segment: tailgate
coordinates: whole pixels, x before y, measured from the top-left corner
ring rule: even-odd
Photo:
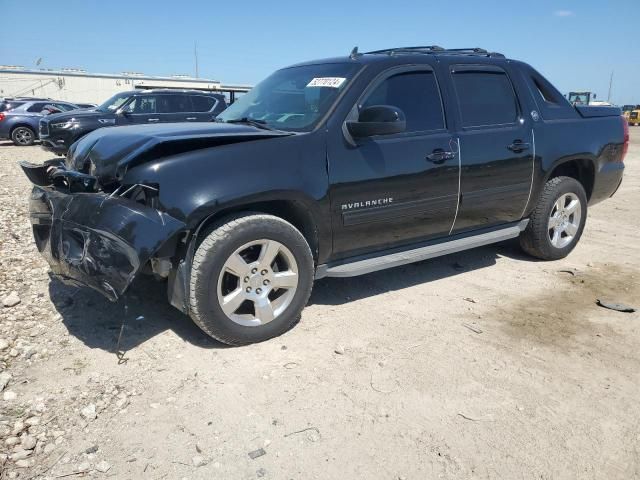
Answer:
[[[619,107],[609,106],[602,106],[580,105],[575,105],[576,109],[583,118],[603,117],[616,116],[621,116],[622,112]]]

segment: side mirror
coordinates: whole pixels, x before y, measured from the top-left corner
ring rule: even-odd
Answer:
[[[351,135],[356,138],[360,138],[378,135],[386,135],[400,133],[406,131],[406,121],[404,113],[397,107],[386,105],[377,105],[365,108],[361,111],[357,122],[351,121],[347,122],[347,128]]]

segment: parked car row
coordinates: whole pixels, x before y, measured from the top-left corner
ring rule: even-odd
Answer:
[[[15,145],[22,146],[28,146],[33,144],[38,138],[38,122],[44,116],[62,112],[73,111],[96,107],[92,104],[79,104],[45,98],[23,97],[18,97],[14,98],[5,98],[0,101],[0,139],[11,139]]]
[[[224,95],[192,90],[153,89],[122,92],[115,95],[99,106],[91,110],[63,112],[39,118],[39,136],[44,149],[60,155],[65,154],[73,143],[90,132],[102,127],[175,122],[209,122],[214,120],[217,115],[228,107]]]

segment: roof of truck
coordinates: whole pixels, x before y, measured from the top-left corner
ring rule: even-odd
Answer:
[[[293,66],[298,66],[325,63],[342,63],[346,62],[367,63],[371,63],[383,61],[387,61],[393,58],[410,56],[423,58],[428,57],[438,57],[442,56],[459,58],[462,57],[468,57],[492,59],[505,59],[506,57],[502,53],[494,52],[479,47],[467,48],[446,49],[438,46],[433,45],[431,46],[396,47],[366,52],[359,52],[356,46],[348,56],[343,56],[309,61],[299,63]]]

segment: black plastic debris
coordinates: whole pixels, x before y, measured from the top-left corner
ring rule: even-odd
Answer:
[[[597,304],[602,307],[620,312],[627,313],[632,313],[636,311],[636,308],[622,304],[599,299],[597,299]]]

